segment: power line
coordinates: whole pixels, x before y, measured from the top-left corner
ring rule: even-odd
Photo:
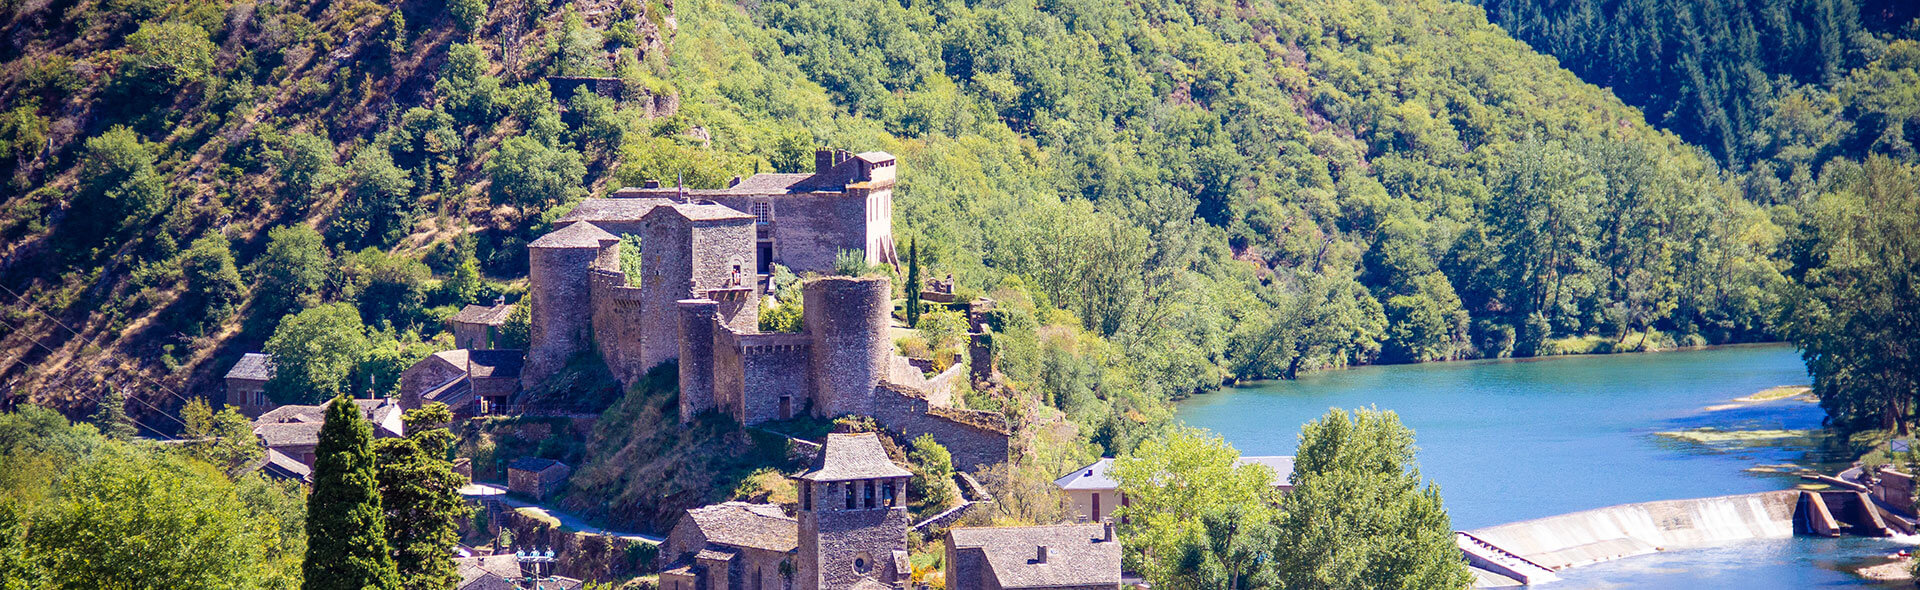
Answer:
[[[0,290],[4,290],[28,309],[51,321],[82,341],[88,341],[88,339],[50,314],[38,309],[25,299],[22,295],[3,285],[0,285]],[[184,403],[190,403],[190,399],[151,379],[133,370],[132,375],[171,395]],[[107,352],[103,347],[102,351]]]
[[[178,423],[184,428],[188,426],[183,421],[137,396],[129,396],[129,399],[139,402],[157,413]],[[140,422],[128,415],[128,420],[170,440],[176,440],[175,437],[166,434],[162,431]],[[52,354],[58,351],[48,346],[31,336],[27,336],[28,340]],[[107,403],[105,400],[93,398],[88,396],[90,400],[103,405]],[[8,322],[0,322],[17,331],[21,329]]]

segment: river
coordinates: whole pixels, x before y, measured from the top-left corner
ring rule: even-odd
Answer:
[[[1253,383],[1181,402],[1178,413],[1187,424],[1214,430],[1246,455],[1293,455],[1300,426],[1334,407],[1392,409],[1416,434],[1422,475],[1439,485],[1455,527],[1463,530],[1625,503],[1712,496],[1782,489],[1797,483],[1792,475],[1751,470],[1759,466],[1791,464],[1833,471],[1844,458],[1819,431],[1822,413],[1816,404],[1794,399],[1714,409],[1769,387],[1808,383],[1804,365],[1793,349],[1771,344],[1656,353],[1371,367],[1309,374],[1297,380]],[[1794,538],[1672,552],[1565,570],[1551,588],[1740,588],[1872,587],[1848,571],[1903,546],[1885,540]],[[1659,434],[1699,429],[1809,431],[1740,442],[1698,443]]]

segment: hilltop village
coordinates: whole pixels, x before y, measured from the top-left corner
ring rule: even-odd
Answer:
[[[676,367],[678,418],[683,427],[712,414],[743,427],[790,421],[855,418],[873,431],[831,433],[814,440],[790,436],[786,442],[805,470],[787,474],[798,496],[786,504],[731,501],[687,510],[663,538],[607,533],[597,541],[562,540],[549,529],[536,532],[548,542],[579,551],[583,544],[652,545],[658,587],[669,590],[918,588],[909,554],[909,536],[942,544],[945,588],[1119,588],[1125,579],[1111,516],[1121,499],[1103,461],[1061,477],[1056,495],[1075,517],[1064,523],[1015,527],[952,526],[993,498],[969,475],[1015,460],[1009,419],[997,412],[958,407],[956,388],[991,387],[996,378],[984,316],[992,300],[951,303],[950,285],[931,284],[923,299],[960,307],[969,319],[970,358],[937,371],[927,359],[908,358],[897,351],[894,288],[886,273],[835,274],[854,255],[865,268],[885,269],[901,263],[890,232],[896,160],[890,154],[820,149],[812,174],[760,174],[708,191],[652,183],[584,200],[528,245],[531,270],[527,295],[518,302],[467,306],[450,320],[456,348],[431,354],[402,373],[397,397],[354,400],[379,437],[405,437],[402,412],[443,403],[457,420],[545,411],[551,401],[526,398],[580,355],[594,355],[623,386],[633,386],[658,367]],[[263,392],[275,369],[271,356],[249,352],[226,375],[226,403],[254,419],[253,430],[268,448],[261,468],[276,477],[311,482],[324,406],[274,406]],[[461,492],[492,529],[527,530],[522,514],[562,489],[575,466],[528,456],[506,466],[506,482],[468,484]],[[956,507],[914,522],[908,511],[912,474],[888,450],[926,439],[949,452],[962,499]],[[490,587],[543,571],[523,554],[511,561],[496,539],[495,553],[461,558],[462,589]],[[776,267],[798,274],[801,316],[796,331],[764,332],[759,321]],[[566,585],[596,573],[591,558],[561,552],[543,572]],[[530,306],[526,350],[496,347],[516,305]],[[638,278],[622,258],[623,235],[640,237]],[[474,466],[461,458],[461,472],[471,478]]]

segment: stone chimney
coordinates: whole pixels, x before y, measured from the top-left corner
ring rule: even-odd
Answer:
[[[1038,545],[1037,549],[1035,561],[1036,564],[1046,564],[1048,559],[1048,547],[1044,545]]]
[[[824,148],[816,149],[816,174],[825,174],[835,165],[835,153],[832,149]]]
[[[1104,523],[1103,538],[1103,542],[1110,542],[1114,541],[1114,525],[1110,522]]]
[[[739,175],[734,175],[728,184],[728,187],[731,188],[739,185],[742,179]]]
[[[652,189],[656,189],[660,187],[660,182],[655,179],[649,179],[644,181],[643,188]]]

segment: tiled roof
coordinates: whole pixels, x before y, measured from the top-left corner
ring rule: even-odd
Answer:
[[[798,528],[796,519],[786,516],[778,506],[737,502],[726,502],[688,510],[687,513],[709,543],[726,546],[755,548],[782,553],[798,548]]]
[[[956,528],[949,530],[949,539],[956,549],[965,548],[981,550],[1000,587],[1008,589],[1098,585],[1112,587],[1120,582],[1121,551],[1120,542],[1105,540],[1105,526],[1101,524],[1068,524],[1058,525],[1018,527]],[[1047,547],[1046,562],[1037,561],[1038,547]]]
[[[515,590],[515,586],[506,581],[505,577],[518,577],[519,567],[514,554],[507,553],[495,555],[458,558],[454,559],[460,581],[453,587],[458,590]]]
[[[254,420],[254,424],[275,423],[291,423],[302,422],[319,423],[324,421],[325,411],[325,406],[319,405],[284,405],[269,411]]]
[[[515,305],[503,303],[491,306],[475,305],[467,305],[457,314],[450,320],[457,323],[477,324],[494,326],[503,325],[511,314]]]
[[[536,472],[543,471],[554,466],[564,466],[564,464],[558,461],[550,459],[534,457],[522,457],[509,464],[509,469]]]
[[[245,353],[224,377],[265,381],[271,379],[274,373],[274,366],[271,356],[263,353]]]
[[[296,422],[292,423],[280,423],[258,424],[254,426],[254,433],[262,438],[268,448],[274,448],[316,445],[319,432],[323,424],[316,422]]]
[[[836,481],[904,477],[910,476],[910,472],[893,463],[886,453],[877,435],[873,433],[843,434],[830,434],[812,469],[800,475],[800,478],[813,481]]]
[[[808,173],[760,173],[746,178],[731,187],[716,189],[682,189],[671,185],[654,188],[629,187],[617,190],[615,194],[627,197],[618,199],[587,199],[573,211],[577,212],[590,201],[601,200],[666,201],[670,199],[679,199],[683,192],[687,198],[695,199],[708,196],[781,195],[800,190],[799,186],[815,176]],[[567,221],[574,214],[570,214],[561,220]]]
[[[887,152],[873,151],[857,154],[853,157],[871,163],[882,163],[895,161],[895,157]]]
[[[1093,463],[1081,468],[1056,480],[1055,485],[1064,490],[1097,490],[1101,491],[1117,489],[1117,482],[1109,477],[1108,472],[1114,459],[1108,458],[1103,458]]]
[[[598,248],[605,240],[618,240],[619,238],[589,222],[578,222],[548,233],[533,241],[529,246],[533,248]]]
[[[459,377],[421,393],[421,400],[427,403],[436,402],[445,404],[450,407],[458,407],[471,401],[473,392],[471,380],[465,377]]]

